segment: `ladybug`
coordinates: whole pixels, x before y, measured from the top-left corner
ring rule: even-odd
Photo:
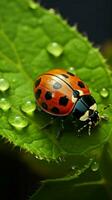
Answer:
[[[78,77],[74,74],[63,69],[53,69],[41,75],[36,79],[35,84],[34,91],[38,107],[43,111],[54,117],[60,117],[62,123],[65,116],[66,117],[72,115],[73,119],[73,120],[77,120],[82,121],[84,125],[78,131],[80,132],[84,127],[89,126],[88,132],[90,136],[90,131],[91,127],[95,126],[99,120],[99,113],[98,113],[95,99],[91,96],[91,92],[90,91],[84,82]],[[63,130],[63,122],[61,126]]]

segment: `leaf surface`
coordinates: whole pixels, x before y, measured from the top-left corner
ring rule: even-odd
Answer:
[[[29,152],[39,159],[50,160],[55,160],[70,156],[85,155],[89,154],[93,150],[100,147],[106,143],[111,135],[112,129],[111,125],[112,121],[112,114],[111,110],[106,111],[108,116],[108,121],[102,121],[92,132],[92,134],[89,138],[86,128],[81,137],[77,137],[76,130],[65,125],[65,130],[62,138],[58,141],[56,138],[56,134],[58,126],[55,123],[47,129],[41,130],[41,127],[47,123],[50,119],[50,116],[40,113],[36,110],[32,116],[22,111],[22,106],[27,100],[35,104],[34,91],[33,93],[34,82],[37,76],[42,73],[54,68],[62,68],[77,74],[90,88],[92,94],[95,98],[100,112],[104,106],[109,104],[111,102],[112,94],[112,80],[107,66],[106,65],[105,61],[97,49],[93,48],[86,38],[79,33],[78,32],[75,27],[71,27],[58,15],[56,15],[35,4],[30,1],[21,0],[11,1],[5,0],[0,2],[0,78],[3,78],[9,82],[9,89],[4,92],[0,92],[0,98],[4,98],[11,104],[11,108],[5,112],[2,108],[0,111],[1,120],[0,127],[0,134],[11,142]],[[56,57],[49,53],[47,50],[48,45],[53,42],[56,42],[63,47],[63,51],[60,56]],[[15,128],[11,120],[15,121],[15,116],[20,116],[22,124],[25,121],[28,125],[20,129]],[[107,88],[109,94],[106,98],[102,98],[100,94],[102,88]]]

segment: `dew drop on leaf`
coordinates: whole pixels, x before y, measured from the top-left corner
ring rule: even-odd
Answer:
[[[70,67],[69,70],[69,71],[73,71],[72,72],[76,69],[74,67]]]
[[[77,168],[74,166],[71,167],[73,171],[74,170]]]
[[[51,54],[56,57],[58,57],[62,54],[63,50],[63,47],[59,44],[55,42],[50,43],[47,47],[47,51]]]
[[[1,98],[0,101],[0,108],[4,111],[6,111],[10,109],[11,105],[5,98]]]
[[[38,8],[38,4],[34,2],[31,0],[29,0],[29,7],[32,9],[37,9]]]
[[[76,176],[79,176],[81,174],[81,170],[79,169],[77,169],[75,173]]]
[[[27,114],[30,115],[32,115],[36,108],[36,104],[35,103],[30,101],[29,99],[28,101],[27,101],[21,106],[21,110]]]
[[[19,115],[13,114],[9,117],[9,119],[8,120],[11,125],[17,129],[20,130],[23,128],[26,128],[24,127],[28,126],[28,121],[23,117]]]
[[[55,10],[52,8],[50,8],[49,11],[49,13],[54,14],[55,14]]]
[[[99,168],[99,163],[95,161],[94,161],[91,166],[91,170],[94,172],[96,172]]]
[[[58,161],[62,162],[60,161],[62,161],[62,157],[58,157]]]
[[[109,92],[106,88],[102,88],[102,90],[100,92],[101,97],[106,98],[109,96]]]
[[[9,86],[9,82],[5,79],[4,78],[0,78],[0,91],[4,92],[4,91],[8,90]]]
[[[69,171],[69,175],[68,173],[69,176],[73,176],[73,175],[78,173],[76,172],[80,169],[76,168],[78,167],[74,165],[72,166],[71,167]]]

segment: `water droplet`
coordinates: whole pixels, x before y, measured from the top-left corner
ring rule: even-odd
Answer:
[[[91,164],[93,162],[93,158],[90,158],[89,161]]]
[[[1,98],[0,101],[0,108],[4,111],[10,110],[8,109],[12,106],[11,105],[5,98]]]
[[[21,110],[27,114],[30,115],[32,115],[36,108],[36,104],[32,102],[29,100],[27,101],[21,106]]]
[[[101,97],[106,98],[108,97],[109,93],[109,92],[106,88],[102,88],[102,90],[100,92]]]
[[[59,44],[55,42],[50,43],[47,47],[47,51],[51,54],[56,57],[58,57],[62,54],[63,50],[63,47]]]
[[[38,4],[34,2],[32,1],[34,0],[29,0],[29,7],[33,9],[37,9],[38,8]]]
[[[74,166],[72,166],[72,170],[75,170],[77,168]]]
[[[96,172],[99,168],[99,163],[95,161],[94,161],[91,166],[91,170],[94,172]]]
[[[61,163],[62,159],[61,156],[60,158],[59,156],[58,159]]]
[[[70,71],[74,71],[76,69],[74,67],[70,67],[69,70]]]
[[[49,11],[49,13],[54,14],[55,12],[56,11],[52,8],[50,8]]]
[[[16,81],[16,79],[12,79],[12,82],[15,83]]]
[[[4,92],[5,91],[9,88],[9,83],[6,79],[2,78],[0,78],[0,91]]]
[[[36,159],[39,159],[39,156],[35,156]]]
[[[10,124],[18,130],[22,130],[21,129],[26,127],[28,125],[28,121],[23,117],[19,115],[13,114],[9,117],[9,119],[8,120]]]

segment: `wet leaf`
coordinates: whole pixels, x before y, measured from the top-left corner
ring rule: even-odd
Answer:
[[[53,160],[56,161],[60,161],[67,158],[69,165],[69,158],[73,157],[72,164],[76,165],[80,168],[89,162],[89,158],[93,156],[93,151],[98,148],[102,147],[108,140],[112,132],[111,122],[112,124],[112,113],[111,109],[102,112],[108,115],[108,121],[102,121],[92,132],[90,138],[88,135],[88,131],[86,128],[80,137],[77,136],[77,131],[71,125],[65,124],[65,130],[60,140],[56,140],[56,136],[58,128],[58,123],[55,123],[47,129],[42,129],[40,128],[50,121],[50,116],[43,113],[39,112],[33,107],[33,111],[29,114],[27,105],[29,105],[30,112],[35,102],[33,88],[36,77],[40,74],[54,68],[62,68],[77,74],[90,88],[91,91],[97,102],[100,113],[106,105],[110,104],[112,97],[112,79],[108,67],[105,62],[98,49],[93,48],[87,39],[78,32],[76,28],[71,27],[58,15],[52,13],[36,4],[31,1],[12,0],[12,1],[5,0],[0,2],[0,78],[5,80],[9,86],[4,91],[0,88],[0,98],[4,98],[10,104],[9,109],[5,110],[1,108],[0,113],[1,118],[0,129],[0,134],[12,143],[17,146],[24,149],[35,156],[37,158],[49,161]],[[106,98],[103,98],[100,93],[103,88],[108,89],[108,94]],[[54,46],[50,45],[50,51],[48,47],[51,43],[55,43],[57,48],[55,54],[51,52]],[[80,164],[80,159],[75,158],[82,156],[83,163]],[[27,112],[22,109],[24,104],[27,108]],[[56,54],[59,49],[63,50]],[[32,104],[27,104],[27,102],[32,102]]]

